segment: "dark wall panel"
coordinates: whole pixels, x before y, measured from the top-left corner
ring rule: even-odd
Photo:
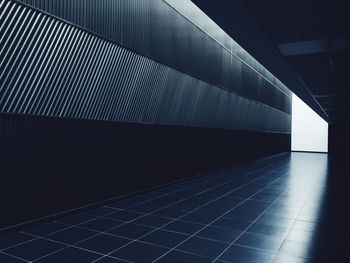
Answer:
[[[133,124],[110,122],[23,116],[8,114],[0,114],[0,172],[1,176],[0,189],[0,199],[2,215],[0,219],[0,228],[34,219],[121,195],[152,187],[178,179],[267,155],[290,150],[290,136],[286,134],[254,132],[246,132],[231,130]]]
[[[328,140],[329,146],[329,153],[338,157],[342,157],[345,159],[348,157],[349,153],[348,154],[350,147],[350,125],[346,123],[342,122],[338,122],[340,123],[334,123],[329,125],[329,136]]]
[[[212,85],[150,59],[54,18],[12,1],[2,0],[0,10],[1,19],[0,60],[2,67],[0,78],[0,112],[75,118],[161,124],[263,131],[290,132],[290,114]],[[265,94],[265,90],[258,84],[262,82],[250,71],[242,71],[242,79],[246,80],[246,89],[253,94]],[[271,98],[269,93],[260,97]]]
[[[236,92],[240,95],[256,100],[290,114],[290,91],[277,79],[227,35],[189,0],[62,0],[20,0],[23,2],[55,15],[100,35],[162,63],[170,66],[217,86]],[[234,72],[243,75],[240,82],[236,81]]]

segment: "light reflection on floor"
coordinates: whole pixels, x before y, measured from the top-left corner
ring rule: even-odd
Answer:
[[[48,223],[7,236],[0,237],[0,262],[138,262],[142,263],[153,262],[184,262],[199,263],[212,262],[231,263],[241,262],[258,263],[273,262],[277,263],[320,262],[319,255],[318,239],[321,232],[320,225],[324,218],[325,208],[328,192],[328,154],[294,152],[279,155],[238,167],[192,179],[182,183],[172,185],[150,192],[83,212],[60,218]]]
[[[290,173],[287,178],[286,183],[289,190],[283,199],[282,203],[285,208],[279,211],[283,217],[287,217],[293,219],[293,223],[283,243],[274,262],[309,262],[313,258],[315,251],[315,240],[317,237],[318,224],[322,218],[322,213],[327,184],[327,165],[328,155],[326,154],[295,152],[291,154]]]

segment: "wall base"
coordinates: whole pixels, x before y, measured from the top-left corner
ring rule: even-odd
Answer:
[[[2,213],[0,224],[1,229],[14,225],[86,205],[184,178],[272,154],[290,150],[290,134],[268,133],[215,129],[149,125],[96,121],[64,119],[18,115],[0,114],[0,188]]]

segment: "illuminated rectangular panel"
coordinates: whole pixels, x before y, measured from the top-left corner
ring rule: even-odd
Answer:
[[[299,151],[322,152],[328,152],[328,123],[325,121],[307,105],[297,96],[293,93],[292,100],[292,151]]]

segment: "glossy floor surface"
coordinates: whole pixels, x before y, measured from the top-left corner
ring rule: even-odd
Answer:
[[[210,262],[280,262],[284,263],[317,262],[326,258],[320,251],[326,243],[320,242],[319,233],[324,217],[326,205],[324,201],[327,191],[328,156],[324,154],[300,153],[287,153],[267,158],[244,165],[198,177],[150,192],[112,203],[81,213],[59,218],[55,221],[44,224],[9,235],[0,237],[0,262],[133,262],[137,263],[158,262],[176,263],[181,262],[201,263]]]

